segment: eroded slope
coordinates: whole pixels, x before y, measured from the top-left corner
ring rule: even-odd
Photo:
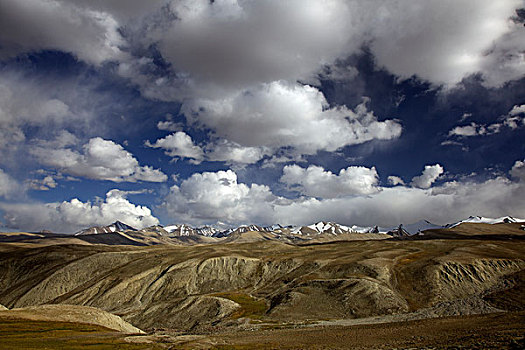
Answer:
[[[122,247],[87,246],[57,246],[29,249],[16,248],[0,250],[0,303],[10,308],[47,304],[71,304],[97,307],[120,316],[125,320],[142,329],[155,328],[173,328],[183,330],[204,330],[212,327],[239,326],[249,321],[258,323],[305,322],[323,319],[348,319],[432,309],[433,315],[440,315],[437,309],[447,307],[451,314],[470,314],[511,308],[517,295],[524,292],[519,278],[525,269],[523,241],[462,240],[455,240],[334,242],[301,246],[294,246],[272,241],[189,246]]]

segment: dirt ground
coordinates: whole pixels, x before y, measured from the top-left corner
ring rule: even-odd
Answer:
[[[452,317],[393,323],[350,326],[331,326],[227,332],[204,335],[173,333],[166,331],[158,331],[151,334],[132,336],[108,330],[102,327],[75,323],[5,319],[0,319],[0,349],[126,349],[206,349],[215,350],[240,349],[435,349],[525,349],[525,312],[515,312],[473,316]]]
[[[212,338],[217,342],[217,349],[525,349],[525,312],[444,318],[384,324],[364,325],[345,327],[320,327],[293,329],[279,329],[250,332],[225,333]]]

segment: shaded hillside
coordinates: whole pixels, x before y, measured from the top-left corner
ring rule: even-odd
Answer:
[[[432,229],[424,231],[422,235],[416,237],[419,239],[434,239],[438,238],[443,239],[451,238],[458,239],[512,239],[525,240],[525,232],[523,223],[498,223],[494,224],[482,223],[462,223],[450,228]]]
[[[5,243],[0,251],[0,303],[10,308],[46,304],[72,304],[96,307],[120,316],[140,329],[169,328],[184,330],[208,330],[228,326],[245,327],[248,318],[260,324],[289,322],[298,323],[324,319],[352,319],[372,316],[420,312],[419,318],[492,312],[509,307],[516,295],[524,291],[516,276],[525,269],[525,246],[511,241],[477,240],[450,240],[398,241],[394,240],[340,241],[302,246],[286,244],[252,235],[243,237],[254,242],[188,246],[161,245],[146,247],[93,245],[89,246],[72,245],[31,248],[11,247]]]

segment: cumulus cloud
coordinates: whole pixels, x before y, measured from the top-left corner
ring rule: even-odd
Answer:
[[[403,186],[384,188],[378,193],[367,196],[350,197],[320,200],[310,198],[304,201],[297,201],[289,205],[281,206],[274,208],[277,215],[276,220],[280,222],[291,222],[295,224],[306,224],[322,220],[330,220],[350,225],[394,227],[400,223],[413,223],[423,218],[438,223],[444,224],[453,222],[471,215],[480,215],[490,217],[496,217],[506,215],[512,215],[519,217],[525,209],[525,205],[521,199],[525,193],[525,187],[521,184],[510,181],[503,177],[480,183],[469,182],[450,184],[430,189],[411,188]]]
[[[22,188],[19,183],[8,174],[4,170],[0,168],[0,196],[8,199],[13,198],[21,194]]]
[[[498,122],[486,125],[473,122],[471,124],[462,126],[457,126],[449,131],[449,137],[455,136],[460,137],[465,137],[489,135],[495,134],[501,132],[506,127],[514,130],[525,125],[525,119],[523,115],[525,112],[525,105],[520,105],[522,106],[515,105],[509,112],[508,114],[500,117]],[[441,145],[452,144],[454,143],[443,143]]]
[[[22,128],[24,126],[42,127],[48,125],[60,125],[67,121],[76,119],[69,107],[65,102],[54,96],[48,90],[40,88],[39,84],[33,84],[30,78],[26,79],[22,75],[12,72],[0,71],[0,149],[8,147],[12,147],[19,142],[25,141],[26,136]]]
[[[223,139],[221,140],[217,140],[208,144],[206,148],[206,156],[209,161],[222,161],[228,163],[247,164],[251,164],[255,163],[267,155],[272,153],[268,147],[244,147],[234,142],[231,142]]]
[[[223,139],[209,141],[206,145],[204,149],[200,146],[195,144],[190,136],[184,132],[179,131],[157,140],[153,144],[146,140],[146,146],[154,148],[161,148],[165,150],[165,154],[176,159],[181,158],[181,159],[188,158],[191,163],[198,164],[204,160],[213,161],[220,161],[232,164],[252,164],[262,159],[265,155],[270,153],[268,147],[244,147],[236,143]]]
[[[507,115],[503,121],[503,125],[507,126],[513,130],[523,126],[525,126],[525,105],[515,105]]]
[[[515,116],[521,114],[525,114],[525,104],[523,105],[515,105],[511,110],[509,113],[510,116]]]
[[[320,150],[333,151],[348,145],[357,144],[376,139],[388,140],[398,138],[403,128],[396,120],[379,121],[377,117],[366,108],[367,99],[353,111],[343,107],[330,108],[324,96],[318,89],[305,85],[291,84],[281,81],[259,86],[255,89],[234,94],[228,98],[215,100],[199,99],[186,102],[182,107],[182,111],[188,120],[197,126],[204,126],[214,130],[216,136],[246,147],[267,147],[275,150],[281,147],[293,147],[298,154],[314,154]]]
[[[271,192],[269,187],[262,185],[254,184],[250,186],[238,182],[236,173],[231,170],[225,171],[196,173],[187,179],[183,180],[181,184],[172,186],[161,207],[170,215],[181,222],[188,222],[193,224],[206,223],[215,223],[219,221],[226,224],[268,221],[272,216],[272,205],[277,199]]]
[[[525,182],[525,161],[517,160],[511,169],[510,174],[513,177],[518,179],[523,182]]]
[[[387,0],[346,2],[342,0],[320,1],[213,1],[171,1],[170,8],[176,18],[161,26],[169,29],[151,36],[159,41],[162,54],[177,70],[187,72],[192,79],[208,83],[210,89],[216,86],[241,88],[258,83],[280,80],[295,81],[307,81],[322,71],[323,67],[360,50],[363,44],[369,44],[379,64],[402,78],[409,78],[415,75],[436,84],[456,84],[470,74],[482,72],[487,84],[493,86],[521,77],[524,73],[522,52],[525,47],[522,24],[511,20],[522,3],[518,0],[490,1],[469,0],[460,2],[428,1],[415,5],[409,0]]]
[[[0,203],[0,207],[4,212],[4,223],[8,228],[35,231],[46,229],[56,232],[73,233],[87,227],[102,225],[107,225],[118,220],[139,229],[149,226],[158,224],[159,220],[153,216],[149,208],[131,203],[126,197],[129,192],[114,189],[106,193],[106,200],[100,200],[83,202],[75,198],[69,201],[53,203]]]
[[[159,182],[163,182],[167,180],[167,176],[158,169],[155,169],[149,166],[140,166],[138,161],[132,154],[125,150],[122,146],[111,141],[97,137],[89,140],[82,148],[82,152],[79,152],[74,149],[66,147],[50,147],[54,145],[48,143],[44,143],[32,149],[31,152],[39,162],[45,165],[50,166],[66,174],[80,177],[117,182],[121,182],[125,181],[132,182],[140,181]]]
[[[47,191],[58,186],[57,182],[56,182],[54,177],[50,175],[46,175],[43,179],[34,179],[29,181],[29,187],[34,190]]]
[[[0,11],[0,57],[12,57],[21,53],[38,51],[46,49],[53,49],[71,53],[88,63],[99,64],[105,61],[122,59],[125,55],[121,49],[125,42],[119,32],[119,23],[110,13],[90,8],[84,8],[67,1],[39,0],[18,1],[14,0],[5,0],[2,4],[2,11]]]
[[[347,1],[343,0],[241,1],[218,0],[155,1],[147,6],[141,1],[32,0],[25,2],[6,0],[0,17],[0,56],[4,57],[46,49],[54,49],[72,53],[80,59],[93,64],[117,61],[116,71],[139,86],[144,96],[183,103],[183,112],[193,124],[209,129],[216,139],[215,159],[225,159],[225,144],[236,151],[232,161],[253,162],[263,154],[276,152],[280,148],[294,148],[296,155],[313,154],[320,150],[333,151],[345,146],[377,139],[391,140],[400,136],[402,126],[395,120],[380,121],[369,111],[363,115],[344,106],[329,106],[319,89],[296,82],[316,82],[318,78],[338,80],[351,79],[357,74],[356,67],[334,64],[368,46],[379,65],[402,78],[417,76],[436,84],[455,84],[471,74],[481,72],[490,86],[523,76],[523,26],[511,18],[522,4],[519,0],[469,0],[458,2],[434,0],[415,5],[408,0]],[[21,142],[26,135],[15,122],[1,127],[2,135]],[[199,150],[186,143],[187,148],[169,151],[199,162]],[[159,129],[180,132],[181,128],[177,123],[166,121],[158,124]],[[154,59],[151,48],[155,48],[161,59]],[[59,100],[50,109],[57,112]],[[168,63],[159,67],[159,60]]]
[[[273,194],[268,187],[255,184],[249,186],[238,182],[236,175],[232,170],[213,173],[194,174],[189,179],[183,180],[180,186],[173,186],[164,200],[162,207],[168,215],[178,222],[187,222],[194,225],[213,224],[222,221],[229,225],[252,223],[264,225],[276,223],[302,225],[322,220],[329,220],[349,225],[370,226],[378,225],[386,227],[415,222],[423,218],[435,222],[445,224],[473,215],[493,217],[508,215],[519,217],[525,210],[525,203],[522,199],[525,194],[525,187],[522,182],[514,182],[503,176],[496,177],[482,182],[476,182],[468,180],[447,182],[441,185],[430,188],[419,188],[400,185],[393,187],[383,187],[371,194],[328,198],[303,197],[292,200]],[[522,162],[518,160],[512,171],[512,176],[521,176]],[[426,173],[429,179],[430,172],[440,171],[437,165],[429,167]]]
[[[473,122],[469,125],[461,126],[457,126],[451,130],[450,129],[449,136],[471,136],[482,135],[486,133],[486,129],[483,125],[479,125]]]
[[[29,153],[28,145],[39,139],[48,139],[55,135],[62,137],[65,129],[71,134],[84,138],[108,133],[108,128],[112,118],[107,118],[108,113],[113,113],[123,106],[116,100],[114,91],[100,91],[98,84],[100,80],[84,77],[71,79],[71,75],[45,74],[39,72],[16,69],[11,65],[7,64],[0,69],[0,149],[5,157],[0,157],[0,163],[5,162],[8,154],[18,150],[18,159],[12,160],[20,162],[20,155]]]
[[[506,22],[509,28],[508,32],[497,39],[486,51],[486,55],[482,60],[480,69],[483,75],[486,85],[498,87],[509,81],[522,78],[525,73],[525,68],[523,63],[525,59],[525,27],[523,24],[523,18],[521,21],[517,20]],[[523,7],[523,3],[519,6]]]
[[[295,81],[302,78],[306,79],[318,70],[320,64],[329,63],[337,58],[358,50],[360,42],[349,40],[360,32],[354,29],[356,23],[352,19],[351,7],[346,1],[332,0],[320,2],[315,0],[269,1],[229,1],[186,0],[170,2],[170,9],[177,18],[168,24],[168,30],[159,34],[159,46],[162,54],[177,70],[188,72],[192,78],[204,83],[215,84],[222,87],[243,88],[257,83],[281,80]]]
[[[252,89],[257,85],[282,80],[290,82],[318,82],[318,78],[338,80],[355,78],[355,67],[340,69],[334,63],[360,51],[368,45],[378,64],[403,79],[415,76],[437,85],[453,86],[470,75],[480,73],[487,86],[499,86],[510,80],[519,79],[525,72],[522,62],[525,45],[523,24],[515,20],[516,10],[522,6],[521,0],[467,0],[459,2],[433,0],[415,5],[409,0],[346,1],[342,0],[318,1],[227,1],[170,1],[163,13],[150,17],[137,32],[144,46],[157,45],[162,56],[174,68],[169,76],[155,73],[153,61],[147,56],[121,62],[119,72],[139,85],[145,95],[166,100],[179,100],[191,97],[215,99],[234,92]]]
[[[177,123],[172,121],[166,120],[168,121],[160,121],[157,123],[157,127],[159,130],[172,131],[182,131],[182,130],[184,127],[185,126],[181,123]]]
[[[302,0],[280,1],[191,0],[169,1],[113,0],[4,0],[0,13],[0,60],[21,54],[49,49],[70,53],[81,60],[99,67],[109,61],[117,63],[107,66],[139,87],[143,95],[149,98],[180,102],[185,116],[193,128],[202,128],[211,138],[206,146],[197,144],[183,131],[183,126],[170,120],[158,123],[157,128],[174,133],[151,144],[174,156],[198,161],[215,160],[231,163],[254,163],[266,157],[265,163],[285,162],[322,151],[334,152],[344,147],[374,140],[394,140],[403,132],[400,121],[378,117],[363,104],[352,110],[345,106],[329,105],[323,93],[314,86],[321,79],[350,81],[358,73],[357,68],[342,64],[349,55],[359,54],[366,45],[376,64],[403,79],[415,76],[436,85],[453,85],[472,74],[478,74],[487,86],[496,86],[524,76],[523,53],[525,49],[524,28],[520,21],[511,18],[523,4],[521,0],[432,0],[416,3],[410,0],[328,1]],[[224,176],[234,193],[244,193],[230,205],[225,204],[231,222],[253,217],[275,221],[277,208],[290,215],[297,213],[297,220],[330,215],[330,209],[342,216],[342,204],[377,210],[382,212],[376,199],[396,201],[395,194],[407,205],[392,212],[401,215],[411,200],[416,204],[429,197],[429,213],[439,201],[459,202],[452,191],[460,192],[453,185],[441,186],[443,193],[430,193],[428,189],[439,175],[439,168],[432,168],[412,180],[414,188],[403,185],[399,178],[388,178],[395,188],[372,193],[368,197],[342,198],[327,190],[324,199],[302,198],[292,205],[263,186],[238,183],[230,174]],[[93,102],[75,88],[26,76],[12,77],[1,71],[0,76],[0,149],[23,142],[37,129],[47,125],[53,127],[91,120],[79,112],[81,101]],[[166,181],[166,176],[159,170],[141,165],[131,154],[112,141],[94,138],[81,147],[76,140],[66,140],[61,144],[37,144],[31,153],[42,163],[74,176],[113,181]],[[457,125],[443,144],[457,143],[457,138],[495,133],[506,128],[515,129],[524,125],[523,106],[516,106],[507,117],[489,125]],[[199,217],[195,208],[191,212],[201,221],[217,218],[218,209],[192,197],[182,190],[188,179],[172,190],[171,198],[181,198],[177,205],[166,199],[165,207],[181,217],[191,217],[183,211],[201,205],[206,213]],[[482,184],[468,183],[466,187],[503,189],[503,196],[517,183],[501,178]],[[205,178],[194,177],[194,182],[201,182],[210,193],[224,184],[209,174]],[[327,188],[342,181],[342,173],[334,174],[319,169]],[[317,189],[294,180],[305,196],[313,195]],[[513,176],[522,166],[515,165]]]
[[[363,45],[369,45],[379,64],[402,78],[417,76],[437,84],[454,84],[470,74],[481,72],[487,84],[494,86],[523,76],[524,27],[515,18],[517,9],[523,6],[521,0],[502,0],[428,1],[415,5],[409,0],[347,1],[343,0],[241,1],[217,0],[150,1],[146,7],[142,1],[31,0],[27,1],[4,0],[0,17],[0,54],[4,57],[45,49],[54,49],[72,53],[86,62],[97,64],[110,60],[119,60],[124,75],[130,74],[130,67],[150,57],[131,57],[129,46],[140,52],[153,45],[158,47],[163,58],[171,64],[175,78],[170,85],[191,88],[193,95],[199,92],[216,93],[223,89],[245,89],[256,84],[280,80],[295,81],[309,81],[337,60],[359,52]],[[144,93],[163,85],[162,76],[138,73],[129,77],[144,85]],[[352,67],[341,75],[352,77]]]
[[[290,186],[290,188],[304,195],[320,198],[334,198],[355,195],[371,194],[378,191],[378,174],[374,167],[370,168],[355,166],[351,166],[345,169],[341,169],[338,175],[325,170],[321,167],[312,165],[305,169],[295,164],[285,166],[280,181]]]
[[[421,175],[416,177],[412,178],[411,185],[414,187],[424,189],[430,188],[430,187],[444,171],[443,167],[438,164],[433,165],[426,165]]]
[[[193,159],[195,163],[200,163],[203,159],[204,154],[202,148],[194,144],[192,139],[189,135],[181,131],[179,131],[157,140],[152,145],[148,140],[145,144],[149,147],[156,148],[160,148],[164,149],[166,154],[172,157],[176,157]]]
[[[397,176],[395,176],[391,175],[393,176],[388,176],[387,180],[390,185],[394,186],[401,185],[405,185],[405,184],[404,180]]]
[[[478,72],[483,72],[488,85],[497,85],[502,82],[494,77],[501,77],[505,72],[498,72],[498,66],[509,64],[519,71],[506,75],[503,80],[515,79],[525,74],[523,66],[515,65],[516,57],[510,57],[510,53],[519,55],[525,47],[523,40],[514,40],[515,35],[519,37],[524,29],[509,19],[516,14],[515,10],[524,4],[519,0],[497,1],[486,0],[454,1],[428,1],[417,4],[407,0],[399,1],[384,1],[364,2],[368,8],[367,14],[374,16],[370,20],[370,27],[372,34],[372,51],[380,64],[396,75],[407,78],[415,75],[434,83],[455,84],[468,75]]]

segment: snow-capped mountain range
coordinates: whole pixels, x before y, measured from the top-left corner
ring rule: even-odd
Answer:
[[[127,231],[125,230],[137,231],[136,229],[130,226],[119,221],[117,221],[107,226],[98,226],[85,229],[75,233],[75,236],[84,235],[97,234],[101,234],[118,232]]]
[[[418,234],[428,229],[452,228],[464,223],[482,223],[489,224],[506,223],[525,222],[525,219],[517,219],[510,216],[506,216],[498,218],[489,218],[478,216],[472,216],[468,218],[451,224],[442,226],[434,224],[426,220],[422,220],[408,225],[401,225],[389,229],[376,226],[372,227],[350,226],[342,225],[337,223],[321,221],[307,226],[283,226],[279,224],[270,226],[244,225],[234,228],[222,230],[209,226],[205,226],[194,228],[185,224],[179,224],[164,226],[158,225],[139,230],[143,232],[155,232],[162,236],[174,237],[191,236],[198,235],[202,236],[219,238],[229,236],[235,233],[241,234],[247,232],[268,232],[277,235],[291,235],[307,237],[325,234],[331,235],[352,234],[386,234],[396,237],[410,236]],[[92,227],[78,232],[74,235],[82,235],[112,233],[127,231],[140,231],[119,221],[114,222],[112,225]]]
[[[452,224],[445,225],[446,228],[452,228],[459,225],[459,224],[466,223],[483,223],[487,224],[508,223],[525,222],[525,219],[514,218],[511,216],[505,216],[497,218],[489,218],[478,216],[470,216],[469,218],[462,220]]]

